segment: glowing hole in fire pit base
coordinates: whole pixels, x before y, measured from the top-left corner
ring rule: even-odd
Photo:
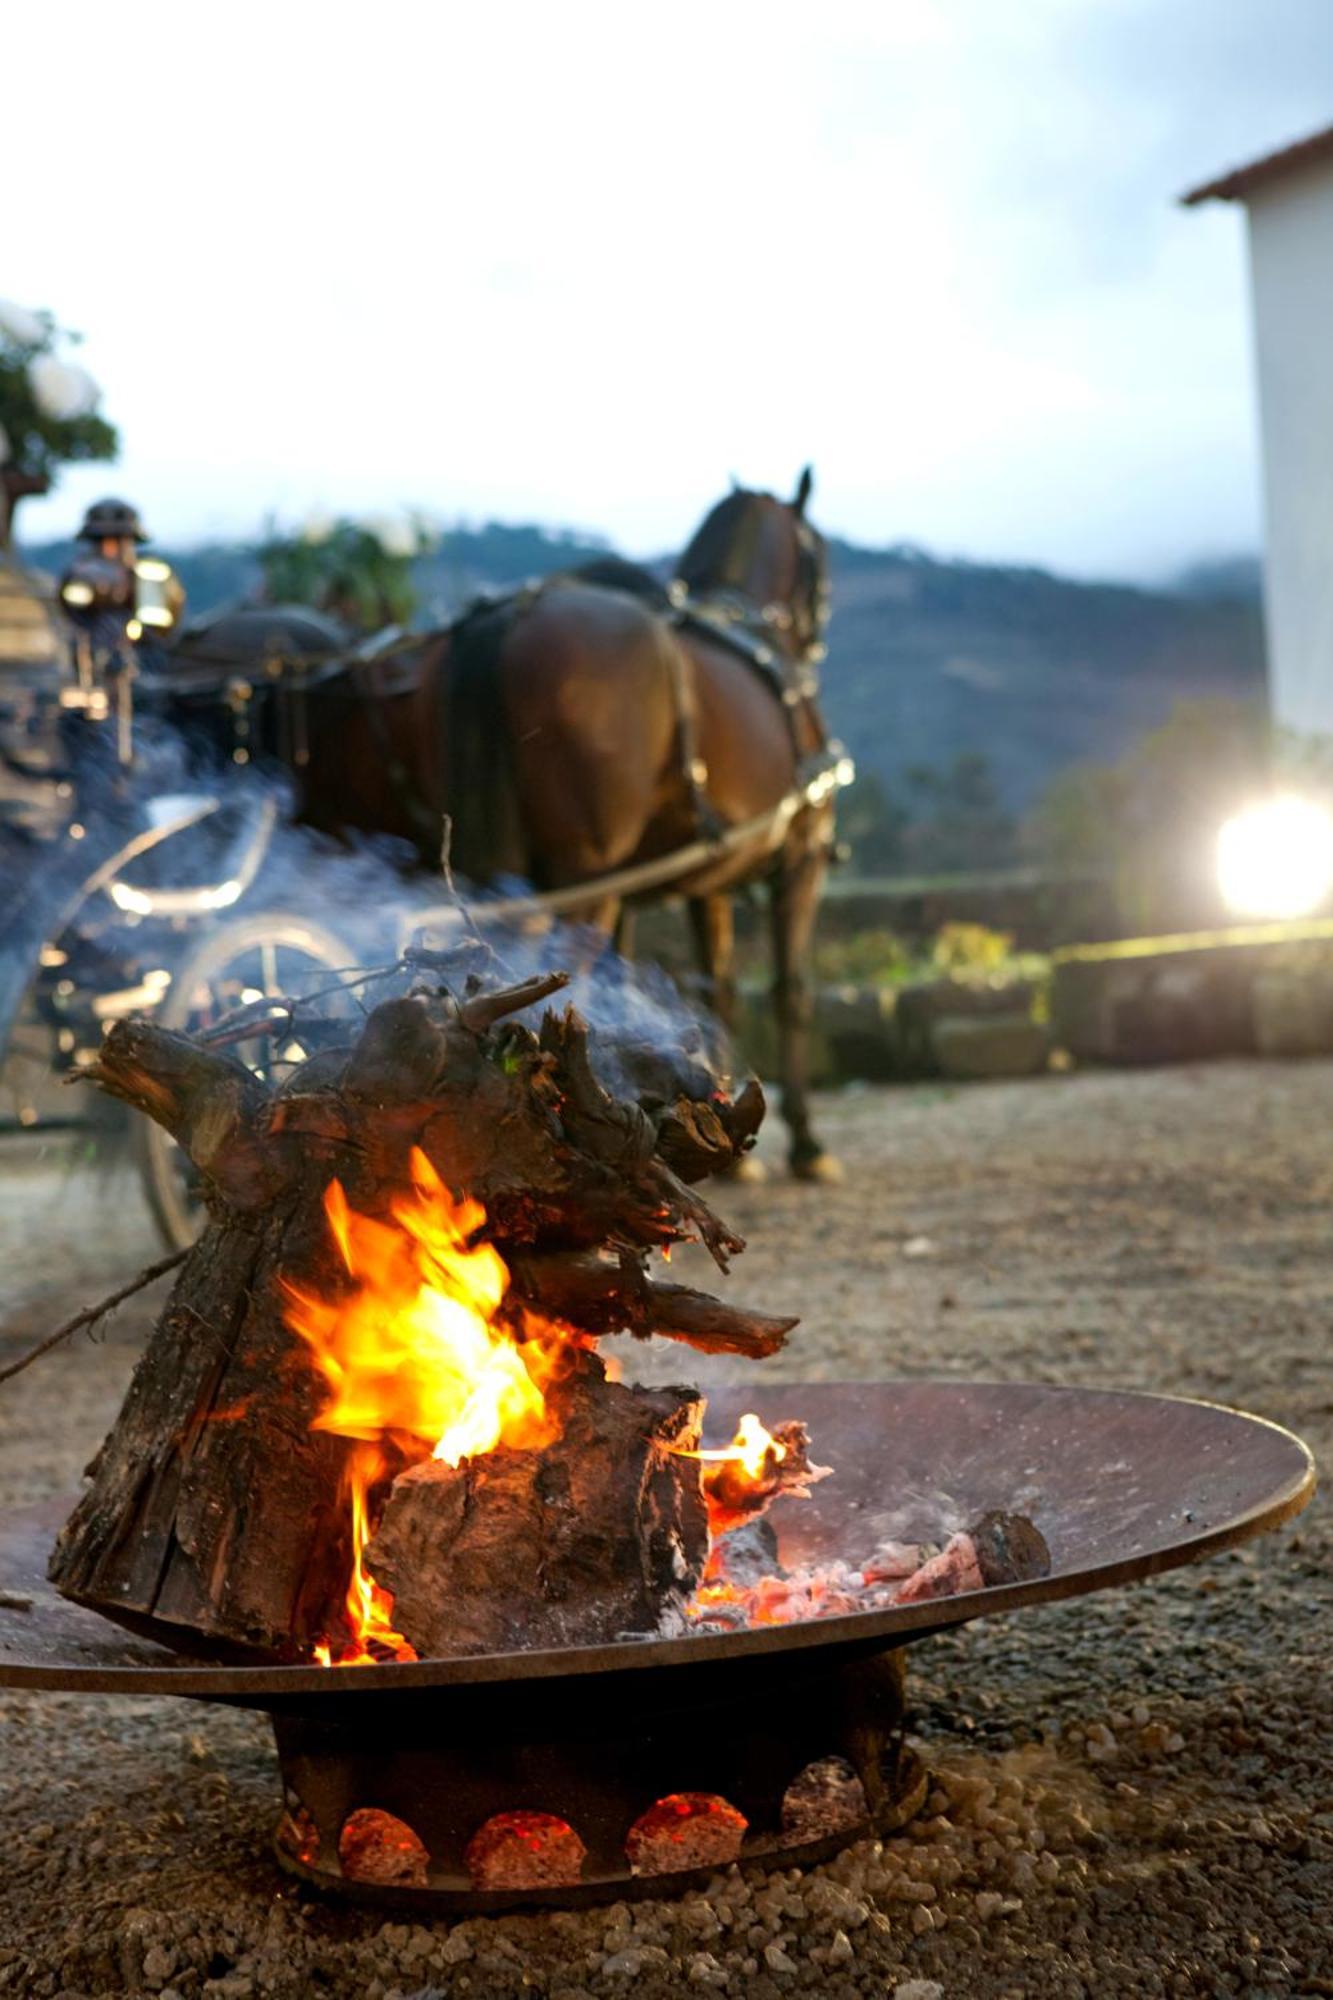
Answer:
[[[285,1809],[277,1829],[276,1840],[283,1851],[296,1861],[306,1866],[314,1866],[318,1861],[321,1843],[318,1829],[310,1813],[293,1796]]]
[[[834,1756],[818,1760],[807,1766],[789,1786],[782,1800],[782,1825],[784,1833],[797,1840],[815,1840],[839,1832],[868,1818],[868,1805],[862,1783],[846,1759]]]
[[[365,1808],[354,1811],[343,1824],[339,1839],[339,1856],[343,1875],[350,1880],[385,1886],[426,1887],[428,1851],[416,1833],[402,1821],[381,1809]]]
[[[561,1887],[578,1882],[587,1849],[568,1823],[553,1815],[531,1811],[513,1811],[494,1816],[483,1824],[468,1844],[464,1861],[476,1890],[518,1890]]]
[[[633,1824],[625,1840],[625,1851],[634,1875],[651,1875],[727,1865],[737,1858],[749,1823],[726,1799],[716,1795],[692,1792],[666,1796],[657,1802]]]

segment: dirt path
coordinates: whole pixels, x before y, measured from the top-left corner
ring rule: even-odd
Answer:
[[[1333,1577],[1327,1509],[1318,1500],[1300,1522],[1259,1544],[1153,1584],[995,1621],[917,1647],[910,1660],[919,1739],[939,1778],[926,1815],[902,1839],[858,1847],[823,1869],[753,1881],[721,1876],[706,1896],[568,1916],[415,1928],[330,1910],[285,1886],[266,1857],[277,1787],[264,1724],[183,1703],[10,1696],[3,1701],[0,1992],[25,1995],[350,1996],[655,1996],[712,1992],[985,2000],[1003,1995],[1333,1994],[1333,1698],[1328,1663]],[[736,1188],[724,1206],[751,1240],[735,1282],[756,1303],[805,1315],[783,1372],[793,1378],[946,1374],[1158,1389],[1234,1402],[1295,1427],[1325,1459],[1333,1442],[1333,1065],[1239,1065],[946,1090],[849,1092],[822,1104],[824,1128],[850,1169],[843,1189]],[[16,1145],[0,1148],[0,1358],[156,1253],[135,1195]],[[148,1314],[128,1308],[102,1344],[80,1341],[0,1391],[0,1501],[68,1490],[114,1412]],[[638,1353],[638,1370],[679,1375],[679,1359]]]

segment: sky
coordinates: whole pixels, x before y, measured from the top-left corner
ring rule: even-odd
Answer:
[[[0,294],[76,327],[124,446],[117,468],[80,468],[20,516],[25,539],[61,534],[108,487],[133,497],[161,542],[255,533],[265,520],[417,507],[437,518],[535,520],[601,531],[638,554],[679,547],[731,479],[786,492],[812,460],[818,525],[856,540],[1110,576],[1163,577],[1185,561],[1258,547],[1260,509],[1243,212],[1230,203],[1182,211],[1181,191],[1333,120],[1333,0],[678,0],[650,8],[631,0],[427,0],[235,0],[226,8],[15,3],[4,26],[6,194],[0,212]]]

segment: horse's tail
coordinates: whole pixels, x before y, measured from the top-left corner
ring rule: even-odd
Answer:
[[[451,627],[443,717],[446,794],[452,825],[450,856],[456,874],[482,884],[506,875],[532,881],[532,857],[520,800],[513,744],[501,675],[501,654],[515,611],[514,599],[482,605],[466,613]]]

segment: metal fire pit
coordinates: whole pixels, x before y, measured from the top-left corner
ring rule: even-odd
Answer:
[[[749,1823],[737,1858],[784,1864],[819,1858],[872,1831],[890,1831],[920,1808],[926,1777],[904,1741],[900,1650],[910,1641],[953,1624],[1132,1581],[1236,1544],[1297,1514],[1314,1490],[1313,1462],[1301,1441],[1273,1424],[1212,1405],[1157,1396],[1013,1385],[914,1382],[723,1391],[709,1398],[709,1439],[729,1437],[742,1410],[755,1407],[768,1425],[799,1414],[835,1475],[775,1516],[784,1564],[866,1559],[881,1538],[934,1539],[998,1506],[1031,1515],[1052,1550],[1052,1574],[1045,1579],[817,1622],[607,1646],[354,1668],[224,1666],[176,1656],[57,1598],[43,1579],[47,1553],[66,1505],[9,1517],[0,1527],[0,1684],[101,1693],[170,1694],[262,1709],[272,1715],[286,1800],[276,1845],[281,1865],[316,1886],[393,1908],[425,1913],[595,1901],[686,1888],[710,1872],[634,1873],[626,1854],[626,1832],[659,1799],[697,1791],[729,1802]],[[553,1814],[573,1828],[588,1849],[579,1882],[545,1890],[478,1890],[463,1856],[481,1824],[512,1811]],[[348,1816],[372,1807],[413,1828],[426,1853],[424,1887],[351,1879],[338,1858]],[[864,1788],[865,1812],[826,1831],[783,1824],[783,1794],[808,1765],[834,1756],[848,1760]]]

